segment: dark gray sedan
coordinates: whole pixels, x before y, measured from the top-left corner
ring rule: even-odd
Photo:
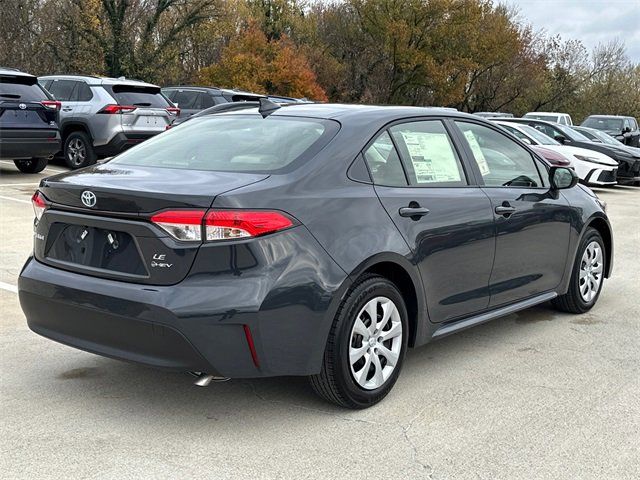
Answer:
[[[295,104],[281,108],[264,100],[260,108],[208,115],[193,119],[123,153],[107,163],[44,179],[32,200],[36,214],[34,255],[26,263],[19,280],[20,301],[31,330],[64,344],[109,357],[195,373],[201,386],[214,379],[292,375],[309,376],[314,389],[327,400],[348,408],[370,407],[388,394],[398,377],[408,348],[549,300],[562,311],[584,313],[593,307],[612,268],[613,240],[604,206],[590,190],[579,185],[572,169],[547,166],[532,150],[499,128],[476,116],[435,108]]]

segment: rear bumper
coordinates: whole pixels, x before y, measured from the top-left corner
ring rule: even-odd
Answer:
[[[13,131],[3,130],[0,133],[0,158],[13,160],[18,159],[43,158],[51,157],[61,149],[61,141],[59,131],[47,131],[43,132],[30,130],[17,130]]]
[[[114,156],[162,132],[160,131],[154,131],[152,132],[130,133],[119,133],[112,138],[109,142],[103,145],[97,145],[93,148],[98,156]]]
[[[323,251],[317,250],[310,245],[308,258],[293,257],[278,267],[255,272],[238,270],[230,275],[209,275],[202,271],[173,286],[152,286],[93,277],[52,267],[30,258],[25,265],[19,279],[19,298],[29,326],[36,333],[70,346],[105,356],[173,370],[198,371],[236,378],[313,374],[319,371],[327,337],[342,288],[346,288],[345,275]],[[253,358],[244,327],[249,329],[255,346],[257,362]],[[309,262],[314,260],[326,262],[319,271],[309,270]],[[202,265],[217,261],[218,251],[196,263]],[[269,250],[284,240],[275,235],[272,245],[265,236],[265,248]],[[301,240],[295,230],[304,235],[305,230],[299,228],[291,231],[293,241]],[[305,276],[305,283],[300,283],[300,275]]]

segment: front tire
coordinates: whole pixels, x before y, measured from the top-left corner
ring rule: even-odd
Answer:
[[[593,228],[588,228],[581,241],[577,251],[572,272],[569,288],[566,294],[558,297],[552,301],[553,306],[561,311],[578,314],[587,312],[594,306],[598,299],[603,286],[606,269],[606,259],[604,242],[599,232]]]
[[[68,135],[65,141],[64,148],[64,155],[65,163],[72,169],[82,168],[96,163],[97,156],[94,150],[92,142],[88,134],[82,131],[75,131]]]
[[[354,284],[338,309],[327,342],[321,372],[309,378],[315,392],[327,401],[346,408],[359,409],[370,407],[383,399],[393,387],[400,373],[407,347],[408,331],[407,311],[403,298],[395,285],[384,277],[373,275],[367,275]]]
[[[38,173],[45,169],[48,163],[48,159],[44,158],[31,158],[33,159],[19,160],[14,160],[14,163],[20,172],[25,173]]]

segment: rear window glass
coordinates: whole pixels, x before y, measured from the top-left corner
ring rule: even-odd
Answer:
[[[24,78],[8,76],[0,76],[0,101],[5,100],[38,101],[47,100],[48,98],[46,94],[40,86],[35,82],[35,78],[28,77]]]
[[[131,105],[141,107],[164,108],[170,106],[166,98],[161,93],[160,88],[154,87],[143,87],[127,85],[114,85],[109,88],[119,105]]]
[[[339,129],[338,123],[329,120],[288,117],[269,117],[265,119],[256,115],[221,115],[203,117],[191,120],[178,127],[169,130],[119,155],[111,162],[123,164],[181,169],[267,173],[287,170],[317,154],[333,137]]]

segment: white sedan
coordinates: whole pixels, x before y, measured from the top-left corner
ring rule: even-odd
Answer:
[[[616,185],[616,175],[618,164],[614,159],[602,153],[595,151],[561,144],[555,140],[536,129],[528,125],[508,122],[504,121],[493,121],[502,127],[525,143],[532,145],[540,145],[561,154],[570,161],[578,176],[583,183],[594,186]],[[602,178],[611,179],[606,181],[600,180],[602,172],[608,172],[608,175],[603,175]]]

